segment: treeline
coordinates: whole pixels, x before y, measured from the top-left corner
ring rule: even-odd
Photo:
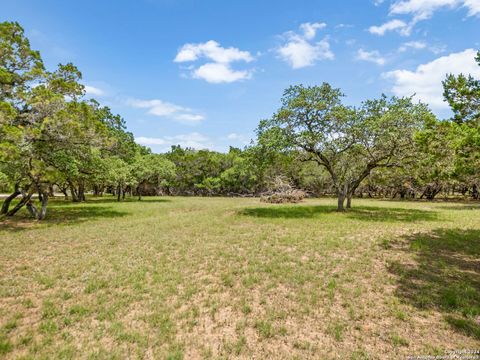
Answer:
[[[135,143],[133,135],[127,131],[124,120],[94,100],[86,100],[79,70],[72,64],[60,65],[52,72],[45,68],[39,52],[32,50],[22,28],[18,23],[0,22],[0,191],[11,194],[1,203],[0,216],[12,216],[25,206],[35,219],[45,218],[49,198],[57,191],[74,202],[85,201],[87,192],[99,196],[106,194],[114,195],[119,201],[128,196],[160,195],[251,196],[270,191],[278,178],[314,196],[337,195],[339,210],[350,207],[353,196],[416,198],[433,199],[440,195],[479,198],[480,150],[480,82],[467,75],[447,76],[444,82],[444,95],[454,113],[453,119],[438,120],[425,104],[416,103],[410,98],[382,98],[366,101],[356,108],[342,104],[342,93],[328,84],[313,87],[293,86],[286,90],[279,109],[271,118],[260,122],[255,143],[243,149],[232,148],[226,153],[204,150],[185,149],[175,145],[166,154],[152,154],[150,150]]]

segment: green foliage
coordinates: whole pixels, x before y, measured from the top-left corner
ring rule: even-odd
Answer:
[[[414,104],[410,98],[394,98],[388,99],[384,96],[376,100],[365,101],[359,109],[344,106],[341,102],[342,93],[325,82],[320,86],[305,87],[301,85],[291,87],[286,90],[282,99],[282,106],[272,118],[261,122],[257,131],[260,144],[266,147],[275,147],[298,151],[303,160],[312,161],[325,168],[339,197],[339,209],[343,209],[343,198],[351,196],[361,183],[375,168],[402,166],[406,159],[413,155],[414,135],[427,121],[431,121],[435,117],[424,104]]]
[[[457,76],[449,74],[443,82],[444,92],[443,94],[445,99],[449,104],[454,114],[454,121],[459,124],[470,123],[474,123],[478,126],[480,122],[480,80],[474,78],[470,75],[461,74]],[[480,67],[480,51],[477,54],[476,60]]]

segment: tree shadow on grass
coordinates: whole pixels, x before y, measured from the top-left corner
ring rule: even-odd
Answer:
[[[444,229],[440,228],[427,233],[417,234],[403,238],[398,244],[391,244],[414,254],[415,262],[403,263],[398,261],[390,264],[389,271],[398,277],[398,287],[395,294],[402,300],[420,309],[433,309],[439,311],[445,316],[445,320],[456,330],[467,335],[480,340],[480,230]]]
[[[480,210],[480,204],[470,204],[466,203],[468,204],[454,205],[447,206],[449,205],[442,206],[437,207],[444,210],[453,210],[457,211],[468,210]]]
[[[13,217],[5,217],[0,220],[0,230],[15,231],[20,231],[29,229],[37,224],[41,224],[42,226],[65,225],[77,224],[98,219],[113,218],[123,217],[129,214],[129,212],[122,211],[106,206],[97,206],[93,205],[77,204],[69,206],[59,206],[56,204],[48,208],[46,218],[40,222],[33,220],[24,209]]]
[[[344,216],[344,217],[357,220],[379,222],[385,221],[389,222],[396,221],[402,222],[425,221],[438,220],[437,212],[415,209],[395,208],[364,206],[357,206],[343,213],[338,213],[338,216]],[[333,206],[320,205],[314,206],[291,206],[277,205],[267,207],[247,208],[239,212],[242,215],[263,218],[283,218],[287,219],[316,218],[326,214],[336,213],[336,208]]]
[[[58,197],[51,200],[50,203],[55,206],[68,206],[82,204],[111,204],[134,203],[144,204],[153,203],[164,203],[173,201],[169,199],[149,197],[142,197],[142,200],[140,200],[136,197],[129,197],[119,202],[116,197],[111,196],[95,197],[88,197],[86,198],[86,202],[78,203],[74,203],[71,199],[65,200]]]

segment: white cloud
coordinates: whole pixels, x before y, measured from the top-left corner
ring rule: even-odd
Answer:
[[[252,70],[239,71],[233,70],[228,64],[220,63],[207,63],[199,67],[192,72],[192,77],[205,80],[210,83],[229,83],[234,82],[240,80],[247,79],[251,78],[252,74]]]
[[[191,72],[192,77],[205,80],[211,83],[228,83],[251,78],[253,72],[251,69],[239,71],[232,69],[231,63],[241,61],[249,63],[254,60],[253,56],[247,51],[243,51],[233,47],[225,48],[221,46],[218,42],[211,40],[204,43],[199,43],[195,44],[191,43],[182,46],[175,57],[174,62],[180,63],[197,61],[201,59],[207,59],[208,62],[198,67],[192,66],[188,68]]]
[[[302,30],[304,38],[308,40],[315,38],[318,29],[322,29],[326,27],[326,23],[312,23],[306,22],[308,23],[303,23],[300,25],[300,29]]]
[[[463,6],[468,8],[468,15],[471,16],[476,16],[480,15],[480,0],[464,0],[464,2]]]
[[[182,113],[184,114],[177,114],[175,118],[180,121],[193,122],[204,120],[206,118],[202,115],[196,114]]]
[[[192,109],[167,102],[157,99],[147,100],[131,99],[127,101],[128,105],[129,105],[135,108],[141,108],[148,109],[147,113],[156,116],[170,118],[181,122],[194,123],[198,122],[204,119],[205,117],[199,114],[195,114]]]
[[[418,50],[427,48],[427,44],[425,42],[421,41],[409,41],[411,42],[406,42],[400,46],[401,47],[397,50],[400,52],[404,52],[408,50],[409,48]]]
[[[378,65],[384,65],[386,61],[384,57],[382,57],[380,53],[376,50],[372,51],[366,51],[362,49],[359,49],[356,56],[357,60],[367,61],[372,62]]]
[[[164,145],[166,144],[166,140],[163,138],[142,137],[136,137],[135,140],[138,144],[147,146],[152,145]]]
[[[186,147],[193,148],[198,150],[203,149],[213,148],[213,145],[208,137],[196,132],[186,134],[181,134],[173,136],[166,136],[158,138],[152,137],[139,137],[135,138],[136,142],[141,145],[148,146],[160,147],[159,150],[163,152],[170,150],[171,145],[181,145],[182,147]]]
[[[480,77],[480,68],[474,59],[477,51],[471,49],[467,49],[461,52],[453,53],[436,59],[428,63],[424,64],[418,66],[415,71],[403,70],[397,70],[388,72],[383,74],[384,77],[393,81],[392,93],[398,96],[411,96],[415,94],[415,98],[429,104],[434,109],[440,110],[448,108],[448,104],[443,101],[443,94],[442,81],[449,72],[457,75],[461,72],[465,74],[471,74],[475,77]]]
[[[195,61],[202,57],[209,59],[217,63],[222,63],[226,64],[237,61],[243,61],[250,62],[254,59],[248,51],[242,51],[236,48],[231,47],[229,48],[222,48],[219,43],[213,40],[211,40],[204,43],[192,44],[193,43],[185,44],[179,51],[174,60],[176,62],[190,62]]]
[[[314,65],[316,61],[326,59],[330,60],[334,59],[334,55],[330,48],[329,40],[326,37],[319,41],[315,42],[312,40],[316,37],[317,30],[326,27],[326,23],[305,23],[300,25],[301,34],[290,31],[284,34],[283,37],[287,40],[285,44],[278,48],[276,50],[281,59],[287,62],[292,68],[296,69]]]
[[[101,89],[93,86],[85,85],[84,86],[85,92],[87,95],[100,96],[104,95],[106,93]]]
[[[403,36],[409,36],[417,22],[431,18],[436,11],[442,9],[456,9],[461,7],[466,8],[468,12],[468,16],[480,16],[480,0],[394,0],[390,7],[390,15],[410,15],[411,19],[408,23],[398,19],[391,20],[379,26],[371,26],[369,29],[370,33],[382,36],[388,31],[396,31]]]
[[[370,33],[381,36],[383,36],[386,32],[391,31],[396,31],[400,33],[400,34],[404,36],[408,36],[410,34],[411,30],[411,26],[404,22],[404,21],[396,19],[387,22],[379,26],[372,26],[368,29]]]
[[[453,8],[463,7],[467,8],[469,17],[480,14],[480,0],[401,0],[393,3],[390,8],[390,14],[406,14],[413,15],[413,20],[416,21],[424,20],[432,17],[434,12],[442,8],[455,9]]]

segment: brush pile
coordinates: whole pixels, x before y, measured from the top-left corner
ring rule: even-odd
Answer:
[[[270,203],[280,204],[285,203],[296,203],[300,202],[305,198],[306,194],[303,190],[295,189],[284,177],[277,176],[272,182],[270,186],[271,190],[261,195],[260,201]]]

